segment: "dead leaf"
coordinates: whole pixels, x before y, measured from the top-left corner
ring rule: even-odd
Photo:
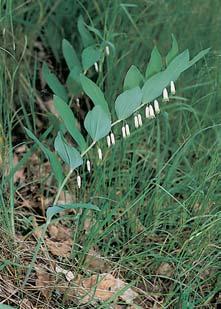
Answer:
[[[164,276],[171,277],[173,273],[173,268],[171,264],[167,263],[162,263],[157,270],[157,274]]]
[[[60,224],[54,225],[54,224],[49,226],[48,231],[49,231],[50,239],[46,237],[46,243],[50,252],[54,255],[56,256],[63,257],[69,257],[71,250],[72,246],[71,231],[70,229]]]
[[[58,273],[60,273],[64,274],[68,282],[72,281],[75,277],[73,273],[74,272],[69,271],[64,269],[58,265],[55,267],[55,271]]]
[[[97,298],[102,301],[105,301],[109,299],[117,292],[125,288],[127,284],[122,280],[118,278],[115,278],[113,275],[104,273],[105,274],[98,275],[94,275],[89,278],[82,281],[82,286],[88,293],[87,295],[83,297],[82,302],[82,303],[86,303],[94,297]],[[129,288],[122,294],[121,293],[120,298],[128,304],[132,304],[133,301],[138,295],[133,289]]]
[[[36,288],[39,289],[46,299],[48,299],[51,295],[54,288],[53,287],[54,279],[53,281],[53,276],[45,270],[44,269],[40,267],[36,267],[35,270],[36,270],[36,274],[37,278],[35,284]]]
[[[54,241],[50,239],[46,239],[46,243],[50,252],[54,255],[56,256],[63,257],[69,257],[71,252],[72,244],[72,240],[70,239],[68,239],[64,241]]]
[[[102,257],[96,250],[92,248],[87,255],[85,261],[85,266],[86,268],[91,270],[95,272],[99,272],[101,273],[109,270],[110,269],[110,265],[108,265],[108,262],[103,258]]]
[[[51,239],[53,239],[57,241],[62,241],[66,240],[71,239],[71,229],[67,228],[68,227],[63,226],[60,224],[54,225],[56,224],[52,224],[48,227],[48,231]]]

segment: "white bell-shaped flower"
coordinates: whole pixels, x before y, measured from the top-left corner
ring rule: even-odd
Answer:
[[[160,112],[159,104],[158,100],[154,100],[154,109],[156,114],[159,114]]]
[[[130,135],[130,129],[128,124],[126,124],[125,127],[126,136],[129,137]]]
[[[149,109],[150,119],[156,118],[155,117],[155,115],[154,110],[152,105],[149,105]]]
[[[91,164],[90,160],[87,160],[86,163],[88,172],[90,173],[91,171]]]
[[[101,148],[98,148],[98,156],[99,160],[102,160],[103,158],[103,156]]]
[[[136,114],[134,117],[134,122],[135,128],[138,128],[139,126],[138,116]]]
[[[111,133],[110,136],[111,141],[112,145],[115,145],[115,138],[114,133]]]
[[[169,97],[168,92],[166,88],[164,88],[163,91],[163,101],[168,102],[169,102]]]
[[[122,128],[122,134],[123,138],[126,138],[126,129],[124,125]]]
[[[170,83],[170,91],[172,95],[175,95],[176,93],[175,84],[172,80]]]
[[[77,177],[77,183],[79,190],[81,187],[81,176],[79,174]]]

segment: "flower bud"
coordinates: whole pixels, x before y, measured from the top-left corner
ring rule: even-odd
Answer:
[[[163,91],[163,101],[168,102],[169,100],[168,92],[166,88],[164,88]]]
[[[90,160],[87,160],[86,165],[87,165],[87,169],[90,174],[91,171],[91,164]]]
[[[105,48],[106,55],[109,56],[110,54],[110,50],[108,44]]]
[[[78,175],[77,178],[77,183],[79,190],[81,187],[81,176]]]
[[[99,160],[102,160],[103,156],[101,148],[98,148],[98,156]]]
[[[99,69],[97,61],[96,63],[95,61],[94,66],[96,72],[99,72]]]
[[[159,114],[160,112],[159,104],[158,100],[154,100],[154,109],[156,114]]]

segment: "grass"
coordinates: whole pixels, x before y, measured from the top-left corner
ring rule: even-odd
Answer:
[[[72,1],[41,1],[36,3],[31,2],[27,5],[22,1],[1,1],[0,31],[6,30],[1,42],[0,91],[0,120],[4,142],[1,152],[6,154],[1,165],[2,180],[0,190],[1,201],[0,206],[2,237],[0,268],[0,283],[2,288],[4,280],[18,289],[17,293],[8,299],[10,305],[17,305],[26,297],[33,303],[38,301],[38,293],[29,290],[34,275],[32,271],[27,290],[22,287],[27,264],[32,256],[26,246],[32,249],[35,245],[29,235],[33,230],[34,217],[39,224],[44,223],[44,207],[40,209],[40,199],[49,199],[55,195],[56,187],[47,174],[37,174],[45,163],[45,158],[24,134],[24,127],[28,127],[49,146],[53,144],[54,130],[50,131],[50,119],[35,101],[43,95],[39,89],[39,69],[45,59],[51,61],[61,78],[65,76],[60,49],[60,40],[65,37],[81,48],[76,29],[76,19],[80,12],[95,26],[104,30],[105,37],[114,42],[116,49],[115,58],[109,61],[104,75],[100,75],[98,81],[100,85],[104,83],[107,98],[112,102],[121,88],[123,78],[132,62],[144,70],[152,48],[156,42],[164,54],[170,45],[170,34],[174,33],[182,48],[189,48],[194,54],[202,48],[212,47],[212,51],[205,61],[183,74],[177,85],[177,97],[163,108],[157,120],[145,122],[142,128],[132,132],[130,139],[118,141],[113,149],[106,151],[104,163],[96,165],[97,157],[95,152],[90,152],[90,157],[95,166],[92,177],[88,177],[82,169],[83,190],[77,190],[74,176],[67,186],[68,194],[76,201],[90,201],[100,207],[102,211],[91,213],[84,210],[81,215],[64,217],[62,224],[71,228],[73,236],[72,258],[61,260],[77,274],[91,275],[86,260],[87,253],[93,248],[106,260],[112,273],[118,274],[125,280],[143,291],[138,303],[145,308],[152,308],[153,303],[162,303],[162,308],[214,308],[220,297],[220,223],[221,217],[220,194],[220,171],[221,129],[219,104],[220,98],[220,21],[218,0],[198,2],[184,1],[122,1],[78,1],[71,11]],[[13,154],[20,144],[27,144],[27,152],[19,167],[26,167],[26,185],[13,183]],[[39,308],[74,308],[75,304],[66,304],[59,298],[51,300],[39,299]],[[33,192],[36,196],[34,208],[19,207],[21,194],[28,200],[34,199]],[[35,42],[40,39],[43,43],[45,56],[43,58],[34,52]],[[32,170],[28,158],[34,152],[38,155],[37,169]],[[37,264],[47,259],[47,254],[39,253]],[[54,40],[50,40],[54,23],[58,25]],[[63,16],[66,4],[68,13],[67,18],[70,23],[64,23]],[[89,232],[85,233],[85,224],[88,220],[92,222]],[[108,301],[95,308],[112,308]],[[5,301],[6,297],[0,295],[0,301]],[[46,138],[41,135],[47,128]],[[120,138],[120,127],[116,133]],[[21,245],[26,238],[25,248]],[[28,193],[22,193],[25,187]],[[16,47],[13,51],[13,41]]]

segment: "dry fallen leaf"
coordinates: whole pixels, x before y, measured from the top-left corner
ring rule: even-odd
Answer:
[[[164,276],[166,276],[171,277],[173,273],[173,268],[171,264],[167,263],[162,263],[157,270],[157,274]]]
[[[70,229],[60,224],[56,224],[58,225],[50,225],[48,230],[51,238],[46,238],[46,243],[50,252],[54,255],[56,256],[63,257],[67,257],[70,255],[72,246],[71,231]]]
[[[35,270],[36,270],[36,274],[37,278],[35,284],[36,288],[39,289],[44,296],[44,297],[48,299],[51,295],[54,288],[53,289],[54,281],[52,275],[42,268],[40,267],[36,267]]]
[[[57,273],[61,273],[65,275],[66,279],[68,282],[72,281],[75,277],[73,273],[74,272],[68,271],[66,270],[57,265],[55,268],[55,270]]]
[[[120,291],[120,290],[125,288],[127,284],[122,280],[118,278],[115,278],[113,275],[104,273],[105,274],[97,275],[93,275],[89,278],[82,281],[82,286],[88,294],[83,297],[83,298],[81,302],[86,303],[94,297],[102,301],[105,301],[111,298],[115,293]],[[119,297],[128,304],[132,304],[134,299],[139,295],[133,290],[134,289],[129,288],[124,292],[119,296]]]
[[[95,272],[99,272],[101,273],[107,271],[109,271],[110,267],[107,262],[96,250],[92,248],[87,255],[85,261],[85,266],[86,268],[91,270]]]
[[[52,224],[48,227],[48,231],[51,239],[58,241],[61,241],[71,239],[71,230],[68,228],[60,224],[54,225],[56,224]]]
[[[47,245],[49,250],[53,255],[61,257],[69,257],[71,252],[72,244],[72,240],[70,239],[63,241],[54,241],[50,239],[46,239],[46,241],[45,241]]]

